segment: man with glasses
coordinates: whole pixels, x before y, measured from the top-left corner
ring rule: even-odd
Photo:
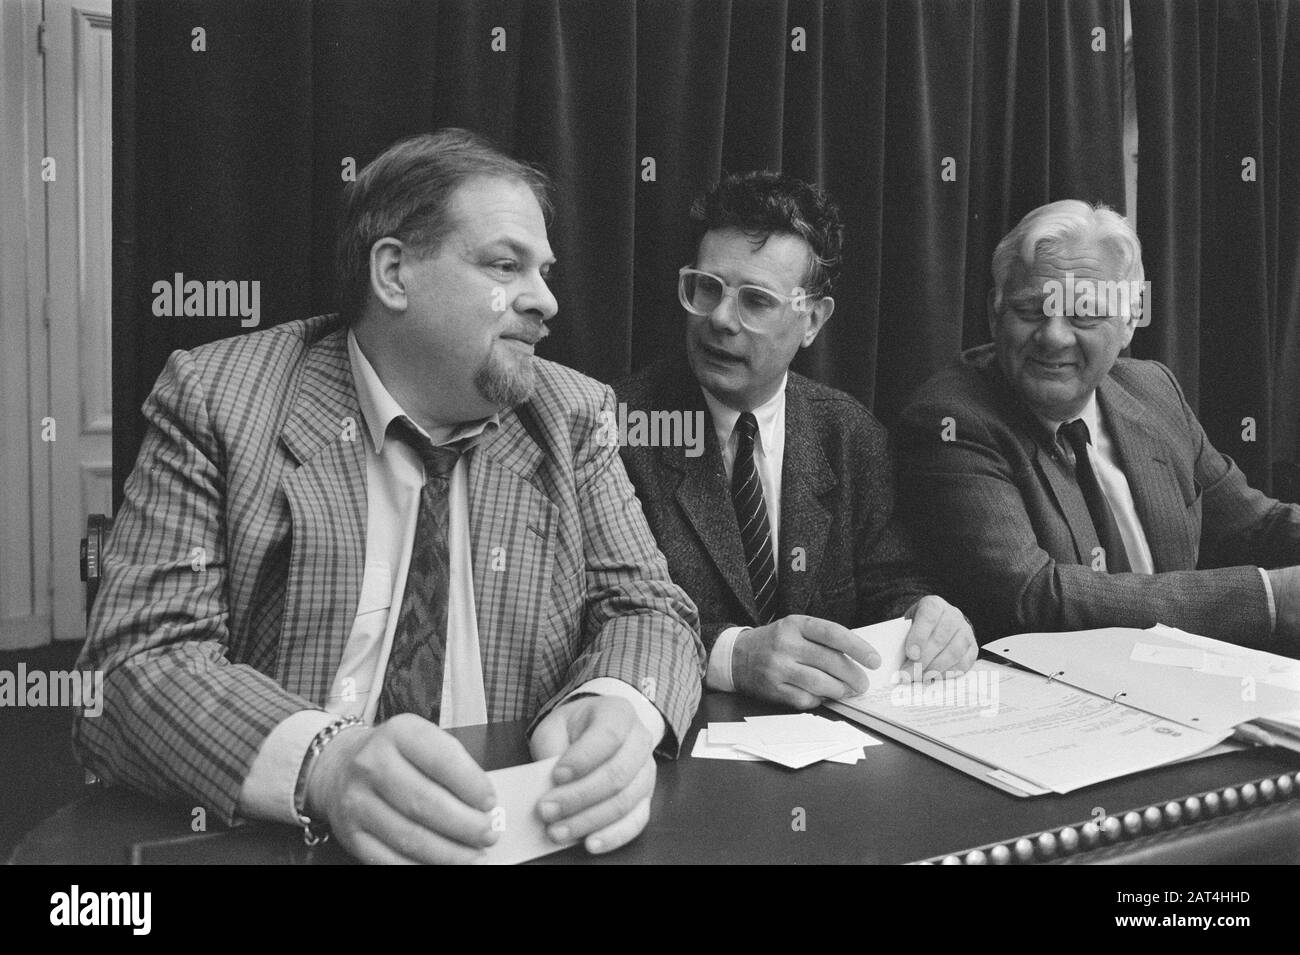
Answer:
[[[706,682],[713,689],[741,692],[801,709],[859,693],[889,677],[861,669],[879,667],[879,654],[847,629],[905,615],[912,619],[907,652],[922,674],[965,671],[978,652],[970,626],[959,611],[934,593],[893,513],[893,477],[885,430],[855,398],[788,371],[796,352],[811,345],[834,311],[830,280],[840,254],[842,227],[836,207],[822,190],[793,178],[765,171],[726,177],[692,206],[696,259],[679,273],[679,296],[686,313],[685,353],[644,369],[614,387],[628,413],[700,415],[706,420],[703,452],[683,446],[652,446],[628,440],[621,453],[674,579],[696,602],[709,659]]]

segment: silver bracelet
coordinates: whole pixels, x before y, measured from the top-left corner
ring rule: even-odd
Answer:
[[[294,792],[294,810],[302,830],[304,844],[310,847],[323,843],[329,839],[329,833],[324,823],[313,822],[305,813],[306,786],[317,759],[326,746],[347,728],[367,725],[358,717],[352,716],[335,719],[319,731],[312,740],[301,765]]]

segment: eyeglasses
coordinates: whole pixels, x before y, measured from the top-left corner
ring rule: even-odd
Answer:
[[[679,299],[683,307],[692,314],[706,316],[714,312],[726,297],[735,296],[741,324],[752,331],[768,331],[783,317],[786,304],[792,304],[797,311],[809,311],[812,295],[800,288],[796,288],[793,294],[785,295],[754,285],[729,286],[714,274],[688,267],[679,269]]]

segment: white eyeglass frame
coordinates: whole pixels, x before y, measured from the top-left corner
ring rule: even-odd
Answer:
[[[751,289],[773,297],[793,307],[797,312],[809,312],[812,307],[808,300],[821,297],[797,287],[793,294],[784,294],[765,287],[749,284],[744,284],[733,287],[726,283],[721,277],[709,272],[689,266],[679,268],[678,294],[679,301],[685,310],[691,314],[699,316],[709,315],[712,311],[700,311],[690,303],[686,295],[685,280],[688,275],[702,275],[717,281],[723,288],[723,302],[728,298],[734,298],[736,303],[736,311],[742,325],[752,331],[769,331],[772,326],[754,322],[740,304],[739,293],[745,289]]]

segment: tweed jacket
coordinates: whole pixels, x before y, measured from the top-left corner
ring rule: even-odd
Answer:
[[[1147,627],[1158,622],[1214,638],[1285,652],[1272,638],[1265,586],[1258,568],[1300,563],[1300,507],[1281,503],[1248,486],[1238,466],[1211,445],[1169,369],[1153,361],[1120,358],[1098,388],[1099,412],[1115,447],[1151,551],[1155,575],[1093,571],[1092,556],[1100,544],[1069,463],[1046,428],[1017,400],[996,363],[992,345],[970,350],[924,385],[905,410],[899,436],[907,505],[982,640],[1013,632],[1064,631],[1114,626]]]
[[[80,665],[105,671],[103,714],[76,719],[73,742],[83,762],[101,777],[157,796],[196,799],[232,820],[244,779],[266,735],[291,712],[322,706],[351,630],[362,585],[367,522],[364,428],[342,327],[334,316],[322,316],[172,354],[143,410],[149,426],[103,559],[103,580]],[[669,577],[616,452],[590,439],[613,392],[568,368],[537,359],[538,389],[532,400],[501,415],[499,428],[468,454],[469,516],[476,614],[489,720],[540,719],[563,695],[596,676],[617,677],[642,691],[663,712],[668,728],[663,749],[674,755],[698,704],[703,660],[694,605]]]
[[[778,564],[778,616],[804,614],[855,627],[902,615],[918,598],[937,591],[934,582],[922,570],[906,529],[895,519],[893,463],[885,430],[858,400],[791,371],[787,380]],[[622,447],[621,453],[652,529],[668,561],[670,573],[698,605],[705,646],[710,648],[725,627],[760,623],[717,435],[703,394],[684,356],[662,360],[615,385],[618,398],[631,410],[704,412],[704,453],[689,458],[684,447]]]

